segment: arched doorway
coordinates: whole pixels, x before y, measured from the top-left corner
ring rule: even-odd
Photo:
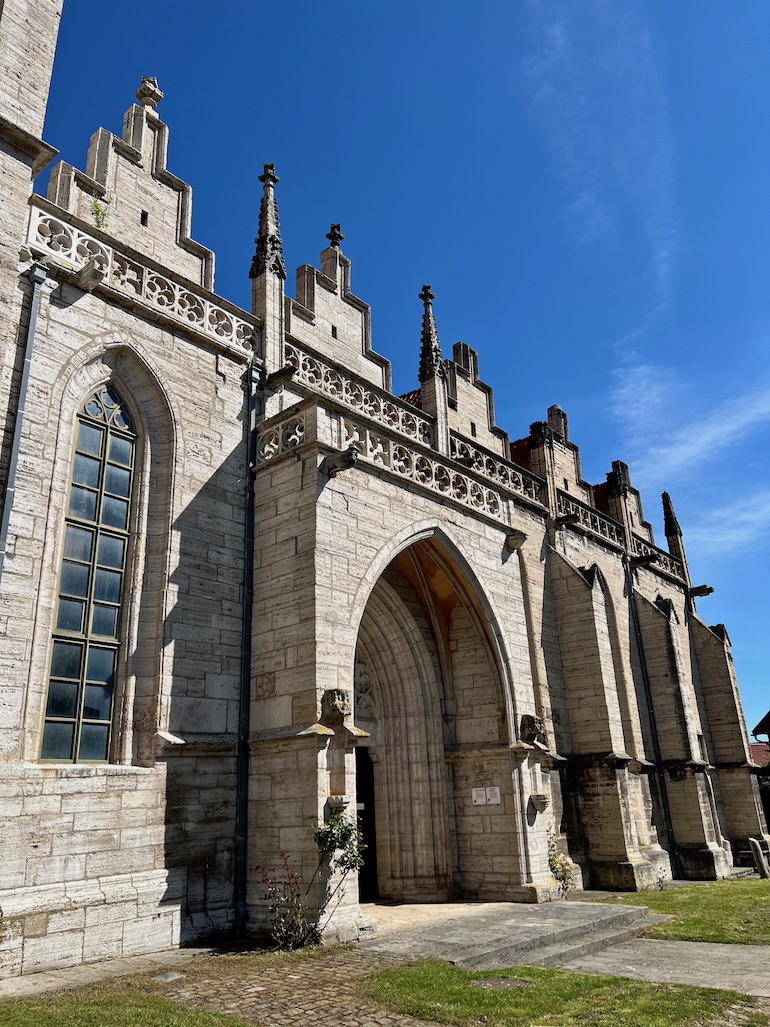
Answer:
[[[358,744],[367,751],[357,757],[358,805],[370,854],[370,869],[362,875],[361,900],[439,901],[458,896],[502,897],[522,880],[519,857],[518,806],[512,779],[504,687],[487,617],[457,564],[434,540],[421,540],[401,552],[390,563],[372,589],[359,628],[355,660],[355,722],[369,734]]]

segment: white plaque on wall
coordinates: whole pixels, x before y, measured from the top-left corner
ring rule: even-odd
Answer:
[[[472,788],[472,800],[474,805],[487,805],[487,789],[483,788]]]
[[[485,788],[486,804],[493,805],[501,804],[501,798],[500,787],[495,786]]]

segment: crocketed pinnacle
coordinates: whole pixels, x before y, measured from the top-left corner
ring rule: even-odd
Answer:
[[[423,301],[424,307],[422,326],[420,360],[418,376],[419,383],[423,383],[434,377],[436,374],[443,375],[443,359],[432,308],[432,301],[435,297],[429,285],[424,285],[419,297]]]
[[[280,181],[275,174],[275,165],[266,163],[259,180],[263,185],[263,193],[260,206],[258,234],[255,240],[256,248],[249,274],[249,278],[255,278],[267,272],[277,275],[280,279],[285,280],[286,276],[277,205],[274,186]]]
[[[664,521],[664,532],[667,538],[676,535],[682,536],[681,529],[675,514],[672,502],[668,492],[662,492],[662,498]]]

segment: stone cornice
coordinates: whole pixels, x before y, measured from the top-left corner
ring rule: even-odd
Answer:
[[[14,147],[31,158],[31,168],[33,177],[38,174],[57,156],[59,151],[42,140],[0,115],[0,139],[5,139]]]

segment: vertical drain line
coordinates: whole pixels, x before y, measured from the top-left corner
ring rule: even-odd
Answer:
[[[246,899],[247,885],[247,846],[250,702],[252,640],[254,533],[254,505],[255,437],[254,414],[254,370],[252,357],[247,367],[245,378],[245,416],[244,421],[246,460],[243,599],[240,696],[236,753],[236,800],[234,874],[234,933],[238,939],[245,935],[248,912]]]
[[[10,520],[15,492],[16,477],[23,424],[32,357],[38,322],[42,287],[47,279],[47,271],[41,264],[34,264],[29,271],[29,277],[33,285],[29,319],[26,331],[24,360],[17,407],[15,415],[12,445],[3,509],[2,520],[0,524],[0,579],[2,578]]]

